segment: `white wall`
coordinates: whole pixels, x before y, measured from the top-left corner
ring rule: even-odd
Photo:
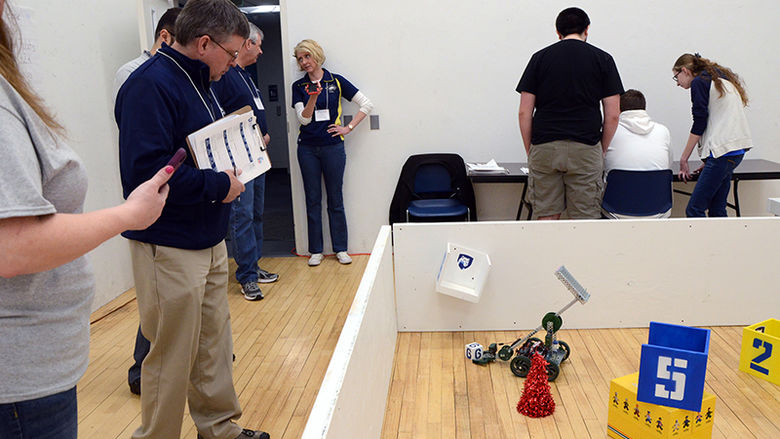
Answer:
[[[391,233],[390,226],[383,226],[378,235],[359,287],[352,304],[302,436],[305,439],[337,439],[353,437],[370,438],[380,437],[392,372],[397,333],[395,310]]]
[[[104,2],[85,0],[56,1],[10,0],[6,5],[17,9],[20,14],[23,38],[33,44],[30,61],[24,68],[31,72],[32,84],[68,131],[70,145],[84,161],[90,179],[85,210],[93,210],[118,204],[123,200],[118,169],[117,131],[113,116],[112,95],[112,82],[117,68],[139,54],[139,44],[136,2],[131,0]],[[93,309],[99,307],[133,286],[128,246],[123,238],[113,238],[92,252],[90,258],[96,275],[97,291]]]
[[[446,3],[428,0],[384,2],[340,0],[337,7],[315,0],[282,1],[283,49],[290,51],[302,38],[314,38],[324,45],[328,59],[324,66],[347,76],[372,99],[383,129],[369,132],[367,122],[347,137],[348,165],[344,188],[349,225],[351,251],[369,251],[379,225],[386,223],[389,205],[401,166],[408,155],[421,152],[455,151],[471,162],[493,157],[501,161],[525,161],[515,117],[520,96],[513,90],[531,53],[555,41],[553,24],[556,14],[569,2],[474,2],[455,0]],[[682,51],[698,51],[736,69],[745,79],[752,101],[749,118],[757,147],[748,156],[780,161],[776,137],[780,92],[771,77],[778,71],[778,59],[767,53],[774,38],[771,32],[780,17],[780,4],[767,0],[738,4],[726,1],[656,2],[642,4],[601,0],[580,3],[593,19],[590,42],[614,54],[625,85],[646,91],[650,113],[671,128],[677,156],[681,150],[690,123],[688,94],[674,87],[670,73],[671,64]],[[139,54],[138,1],[165,5],[165,0],[67,1],[9,0],[9,5],[32,11],[31,21],[24,21],[25,36],[34,44],[32,82],[70,132],[70,143],[84,160],[91,180],[86,209],[102,208],[121,202],[115,126],[111,104],[111,85],[116,68]],[[118,237],[98,248],[91,257],[98,278],[96,308],[133,285],[126,243]],[[297,126],[287,100],[297,248],[306,251],[305,213],[300,175],[295,152]],[[744,214],[766,215],[766,198],[780,194],[779,183],[742,182],[741,189]],[[500,209],[514,212],[517,196],[508,185],[490,193],[499,212],[482,212],[484,218],[506,218]],[[286,69],[287,86],[300,75],[290,56]],[[347,103],[346,114],[354,114],[357,108]],[[622,17],[634,17],[629,23],[618,22]]]
[[[401,166],[408,155],[424,152],[459,152],[468,162],[495,158],[500,161],[526,161],[516,120],[519,96],[514,90],[531,53],[555,42],[554,21],[558,12],[572,3],[567,1],[476,2],[468,1],[397,0],[392,2],[340,0],[337,7],[317,0],[282,1],[283,26],[286,19],[286,50],[291,50],[303,37],[319,40],[328,56],[324,66],[349,78],[375,103],[375,113],[380,115],[381,131],[369,131],[366,123],[346,138],[347,168],[344,191],[352,252],[369,250],[377,227],[387,222],[388,208]],[[601,0],[578,2],[592,20],[589,42],[610,52],[615,58],[625,87],[641,89],[647,96],[649,113],[671,129],[676,159],[680,155],[691,124],[689,94],[673,84],[671,66],[681,53],[697,51],[733,69],[745,79],[751,102],[748,115],[756,147],[748,157],[780,161],[780,151],[776,137],[780,92],[774,78],[780,63],[772,53],[775,26],[780,19],[780,3],[770,0],[739,3],[725,0],[677,2],[665,1],[636,3]],[[303,195],[295,151],[297,124],[288,102],[297,245],[300,251],[307,249]],[[766,198],[780,194],[780,182],[746,182],[741,185],[741,202],[744,215],[767,215]],[[479,210],[485,219],[514,218],[520,189],[507,185],[490,192],[491,200]],[[288,67],[288,84],[301,76],[291,57]],[[678,213],[687,199],[675,198]],[[347,103],[346,114],[353,114],[357,109]]]
[[[698,326],[725,325],[748,325],[772,317],[780,307],[780,297],[776,292],[777,276],[776,250],[780,245],[780,217],[755,218],[685,219],[605,221],[601,220],[576,221],[490,222],[424,224],[395,224],[393,233],[398,327],[400,331],[453,331],[529,329],[538,326],[545,313],[559,310],[574,298],[553,274],[563,264],[591,295],[586,305],[574,304],[563,316],[565,328],[646,327],[652,320]],[[470,303],[435,291],[435,280],[447,248],[447,242],[487,253],[492,263],[479,303]]]

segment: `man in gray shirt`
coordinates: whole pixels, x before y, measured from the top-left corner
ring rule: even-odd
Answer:
[[[134,71],[147,60],[152,57],[161,46],[165,43],[170,46],[175,40],[174,28],[176,20],[182,8],[170,8],[161,17],[156,27],[154,44],[149,51],[144,50],[140,56],[126,63],[117,70],[114,81],[113,90],[113,97],[115,99],[121,87],[129,76]]]

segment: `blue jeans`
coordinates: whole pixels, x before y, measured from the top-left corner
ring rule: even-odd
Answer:
[[[76,386],[69,390],[45,397],[20,402],[0,404],[0,439],[77,439],[77,407]]]
[[[699,176],[686,209],[686,217],[705,217],[705,210],[708,217],[726,217],[727,197],[731,187],[731,180],[734,169],[739,165],[744,157],[743,154],[734,156],[722,156],[718,158],[708,158]]]
[[[347,245],[348,237],[342,190],[346,160],[346,156],[343,141],[337,144],[319,147],[299,144],[297,154],[303,180],[306,204],[309,248],[310,253],[322,253],[323,249],[322,220],[322,194],[321,181],[323,176],[327,197],[327,209],[332,243],[334,252],[347,251]]]
[[[230,252],[237,263],[236,278],[239,283],[256,282],[258,278],[257,271],[257,262],[262,257],[263,239],[263,223],[265,184],[266,175],[262,174],[247,184],[244,191],[239,198],[232,202],[228,234],[229,239],[227,242],[230,246]]]

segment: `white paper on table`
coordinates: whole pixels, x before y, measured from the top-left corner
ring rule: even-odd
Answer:
[[[498,165],[495,159],[491,159],[491,160],[483,164],[475,163],[467,163],[467,167],[470,171],[475,172],[485,172],[508,173],[507,169]]]

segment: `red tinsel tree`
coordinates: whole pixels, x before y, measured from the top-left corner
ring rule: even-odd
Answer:
[[[548,416],[554,412],[555,407],[555,403],[551,394],[546,368],[548,363],[539,353],[535,352],[532,358],[532,362],[530,370],[525,381],[523,393],[517,405],[517,411],[527,416],[536,418]]]

